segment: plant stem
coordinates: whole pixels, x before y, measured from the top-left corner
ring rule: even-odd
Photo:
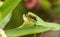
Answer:
[[[41,33],[40,37],[43,37],[44,32],[42,33]]]
[[[23,28],[21,27],[25,26],[26,23],[25,22],[20,26],[17,28]]]
[[[34,37],[36,37],[36,34],[34,34]]]

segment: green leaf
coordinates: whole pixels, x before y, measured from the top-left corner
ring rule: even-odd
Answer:
[[[32,34],[39,33],[51,30],[60,30],[60,25],[55,23],[44,22],[43,20],[36,15],[30,12],[29,11],[28,15],[35,16],[36,18],[36,25],[35,27],[33,24],[29,23],[31,24],[28,24],[29,22],[24,26],[21,28],[17,28],[9,30],[6,31],[7,36],[10,37],[15,37],[27,35]],[[30,26],[32,25],[33,25],[33,26]],[[30,20],[30,22],[31,22],[31,21]]]
[[[0,24],[2,19],[2,14],[0,10]]]
[[[1,8],[2,16],[3,16],[2,19],[2,23],[0,24],[0,28],[4,28],[5,26],[8,22],[9,21],[13,10],[18,4],[21,0],[5,0],[5,1]],[[14,3],[13,4],[13,2],[14,2]]]
[[[58,29],[60,30],[60,25],[59,24],[47,22],[47,23],[40,18],[38,17],[36,18],[37,20],[36,25],[40,25],[46,27],[48,27],[54,30],[55,29],[59,30]]]
[[[8,16],[8,13],[14,9],[18,4],[21,0],[5,0],[5,1],[2,7],[1,6],[1,10],[3,14],[3,19],[7,14]],[[13,4],[13,2],[14,2],[14,3]]]
[[[29,27],[19,28],[8,30],[6,32],[7,36],[10,37],[22,36],[30,34],[32,34],[44,32],[49,30],[51,29],[41,26],[31,26],[33,27]]]
[[[13,11],[11,19],[7,25],[6,28],[6,30],[8,26],[9,28],[9,29],[18,27],[18,26],[22,25],[23,21],[23,14],[25,14],[29,11],[25,8],[24,1],[22,0]]]
[[[45,22],[47,27],[51,27],[52,30],[60,30],[60,24],[55,23]]]
[[[0,28],[4,28],[6,24],[7,24],[10,19],[12,15],[11,11],[1,22],[0,24]]]

